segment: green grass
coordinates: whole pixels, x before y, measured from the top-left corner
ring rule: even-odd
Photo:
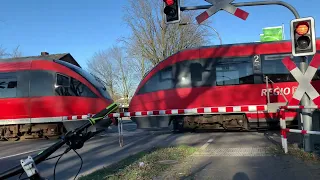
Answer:
[[[162,164],[158,161],[167,160],[174,160],[178,162],[178,163],[182,161],[187,157],[195,152],[197,148],[186,146],[179,146],[177,147],[159,148],[155,148],[151,150],[138,153],[122,160],[114,164],[92,173],[86,176],[83,176],[78,179],[83,180],[108,179],[151,179],[158,176],[163,172],[175,164]],[[144,166],[140,167],[138,162],[143,162]]]
[[[295,146],[290,144],[289,146],[288,144],[288,155],[291,155],[304,161],[315,162],[320,162],[320,160],[319,156],[315,153],[304,152],[304,150],[299,148]],[[280,146],[272,146],[268,148],[269,152],[275,155],[283,155],[285,154],[283,150]]]
[[[292,145],[288,145],[288,154],[292,155],[296,157],[305,161],[320,162],[320,158],[319,157],[316,153],[304,152],[304,150],[297,147],[295,147]]]

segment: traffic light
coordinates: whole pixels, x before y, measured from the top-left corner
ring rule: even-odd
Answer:
[[[291,32],[292,48],[292,52],[293,56],[301,56],[314,55],[316,52],[316,47],[315,28],[314,19],[311,17],[306,17],[308,18],[304,18],[296,19],[292,20],[290,26]]]
[[[180,21],[180,4],[179,0],[163,0],[164,2],[164,8],[163,12],[164,12],[165,23],[168,24],[172,23],[176,23]]]

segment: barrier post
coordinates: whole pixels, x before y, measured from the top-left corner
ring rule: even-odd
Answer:
[[[287,153],[288,152],[287,141],[286,123],[285,111],[284,109],[280,109],[279,116],[280,114],[280,122],[281,132],[281,136],[282,148],[283,148],[285,153]]]
[[[119,143],[120,147],[123,147],[123,127],[122,118],[120,118],[122,117],[118,118],[118,125],[119,139]]]

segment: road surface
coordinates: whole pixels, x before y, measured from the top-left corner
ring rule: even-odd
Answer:
[[[266,149],[275,142],[281,139],[272,133],[268,132],[205,132],[180,134],[164,133],[160,134],[144,133],[132,131],[131,133],[127,133],[124,139],[125,147],[119,147],[118,141],[118,137],[113,133],[103,136],[97,137],[87,142],[83,148],[78,151],[84,162],[83,167],[81,172],[83,175],[113,163],[138,152],[156,146],[165,147],[183,144],[200,147],[205,150],[198,155],[208,161],[201,162],[194,170],[195,174],[200,178],[206,178],[211,175],[210,172],[214,172],[216,176],[224,179],[228,179],[239,172],[243,172],[252,179],[260,178],[264,180],[265,172],[271,173],[274,177],[278,176],[282,178],[281,174],[292,173],[295,169],[284,167],[289,165],[282,162],[281,159],[266,154]],[[0,172],[12,166],[19,162],[20,159],[37,152],[32,152],[21,154],[22,151],[29,151],[35,147],[44,147],[53,142],[49,141],[36,141],[32,143],[23,142],[19,143],[7,143],[1,144],[0,161]],[[73,179],[80,166],[80,161],[74,152],[70,152],[62,157],[56,171],[56,179]],[[56,159],[44,162],[39,165],[39,169],[43,176],[52,179],[53,169]],[[299,168],[295,173],[306,177],[310,177],[309,172],[305,170],[301,163],[297,166],[293,165],[289,163],[290,167]],[[53,155],[60,154],[62,150]]]

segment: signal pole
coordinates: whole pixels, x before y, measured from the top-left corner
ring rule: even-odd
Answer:
[[[300,69],[303,74],[305,73],[308,67],[307,60],[307,55],[314,55],[316,52],[315,24],[312,17],[305,18],[295,19],[290,22],[290,30],[292,46],[292,52],[293,56],[300,57],[301,59],[300,65]],[[313,110],[309,109],[303,109],[301,112],[301,123],[303,123],[303,129],[308,131],[312,130],[312,114]],[[310,134],[304,134],[304,139],[303,143],[305,152],[311,152],[313,149],[313,144],[311,140]],[[312,105],[311,98],[305,93],[304,93],[301,100],[301,105],[305,106]]]
[[[301,123],[303,123],[303,129],[308,131],[312,130],[312,110],[310,109],[303,109],[301,113]],[[311,141],[311,139],[310,134],[306,134],[304,135],[303,136],[303,143],[304,151],[307,152],[311,152],[313,149],[313,144]],[[304,73],[306,72],[308,65],[306,62],[307,57],[306,56],[302,56],[301,58],[300,67],[301,72]],[[304,94],[301,100],[301,104],[302,106],[306,106],[311,105],[311,101],[307,94]]]

